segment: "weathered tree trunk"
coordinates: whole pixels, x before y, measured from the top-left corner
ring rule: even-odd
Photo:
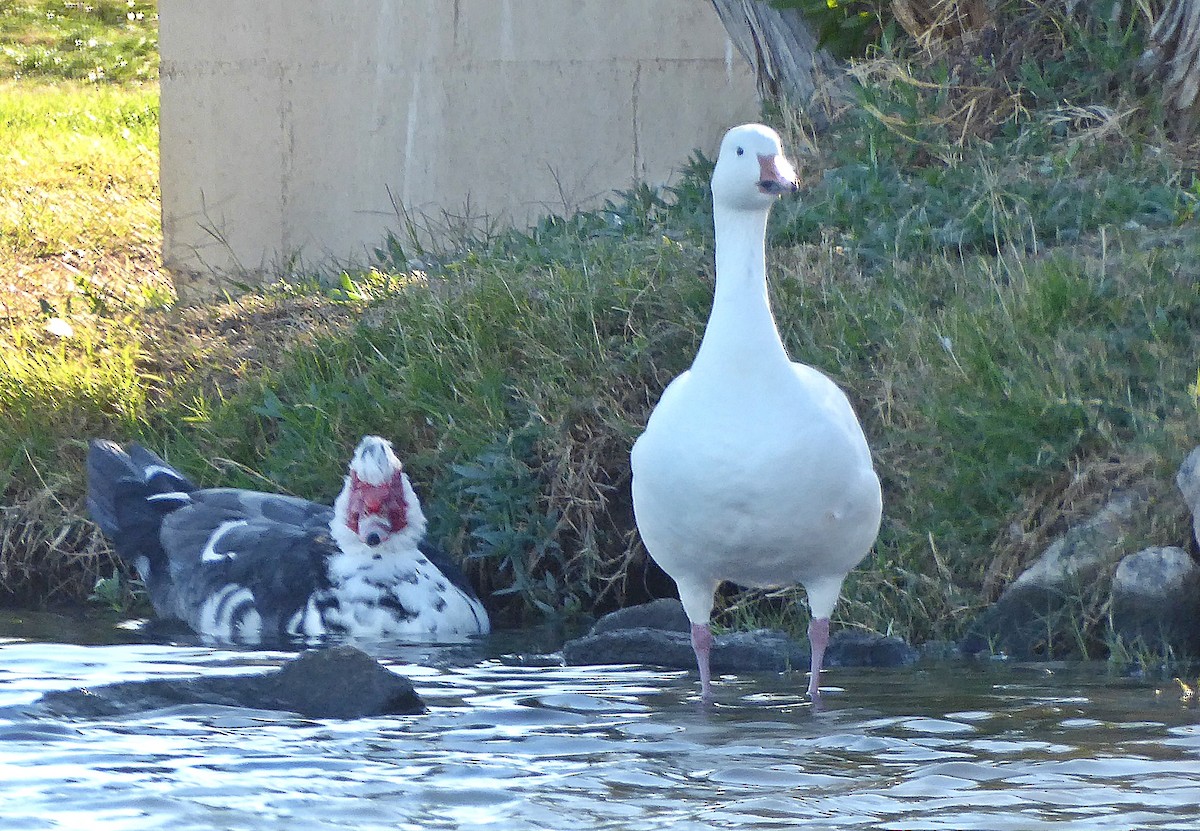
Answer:
[[[820,128],[826,122],[833,103],[849,99],[850,81],[839,61],[817,45],[816,37],[797,9],[777,9],[763,0],[711,0],[733,43],[754,69],[760,96],[765,100],[777,102],[786,101],[799,108]]]
[[[1190,133],[1190,122],[1200,110],[1198,95],[1200,91],[1200,0],[1170,0],[1151,31],[1148,47],[1140,60],[1140,68],[1149,78],[1161,80],[1162,86],[1161,96],[1165,106],[1177,126]]]

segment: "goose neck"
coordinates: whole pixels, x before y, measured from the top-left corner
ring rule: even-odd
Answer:
[[[771,311],[766,280],[765,240],[767,217],[766,211],[719,210],[715,210],[716,249],[716,286],[712,311],[694,368],[709,363],[733,364],[727,368],[742,372],[754,367],[781,363],[790,364]]]

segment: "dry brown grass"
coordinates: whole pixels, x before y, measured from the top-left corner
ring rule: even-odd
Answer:
[[[294,350],[311,346],[315,338],[344,331],[359,321],[359,309],[348,304],[335,302],[321,295],[259,294],[202,306],[188,306],[147,312],[139,327],[148,337],[143,366],[145,372],[167,378],[189,377],[189,383],[201,392],[219,393],[277,366]]]
[[[89,596],[99,578],[110,577],[118,567],[114,552],[87,517],[81,500],[64,501],[62,481],[48,481],[40,490],[18,494],[8,506],[0,506],[0,600],[25,606],[35,603],[40,606],[76,603]]]

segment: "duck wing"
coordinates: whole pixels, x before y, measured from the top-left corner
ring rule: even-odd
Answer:
[[[329,596],[328,559],[340,551],[328,532],[333,509],[299,498],[235,489],[210,489],[190,493],[188,503],[164,517],[160,539],[170,565],[172,593],[159,611],[181,618],[198,631],[229,640],[257,640],[263,637],[287,637],[295,628],[296,618],[313,602],[317,608],[334,602]]]

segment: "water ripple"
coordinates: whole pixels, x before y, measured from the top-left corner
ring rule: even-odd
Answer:
[[[478,825],[506,829],[690,829],[821,828],[1172,829],[1191,828],[1200,809],[1200,730],[1197,714],[1149,688],[1105,682],[1095,666],[1049,672],[1008,665],[878,671],[837,669],[830,672],[841,689],[818,713],[804,699],[795,675],[723,677],[715,707],[699,706],[692,674],[628,668],[567,668],[498,651],[443,653],[428,648],[380,657],[413,681],[432,708],[427,715],[325,722],[287,714],[195,705],[105,721],[43,722],[22,716],[22,709],[44,691],[138,679],[265,671],[286,659],[286,654],[138,644],[81,646],[11,640],[0,642],[0,795],[6,831],[79,828],[127,831],[146,829],[447,829]]]

